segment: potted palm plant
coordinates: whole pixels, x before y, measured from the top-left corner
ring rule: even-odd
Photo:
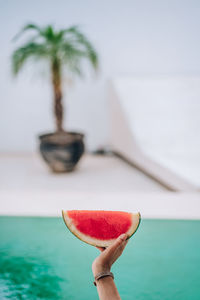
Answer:
[[[74,26],[64,29],[58,31],[50,25],[45,27],[40,27],[34,24],[28,24],[16,35],[15,40],[22,36],[26,31],[34,33],[26,42],[15,50],[12,55],[12,70],[14,75],[17,75],[23,68],[26,63],[34,60],[45,60],[48,64],[51,77],[51,82],[53,91],[54,109],[56,128],[55,132],[41,135],[39,136],[40,144],[40,151],[44,159],[54,172],[65,172],[72,171],[82,155],[84,150],[83,134],[74,132],[65,131],[63,127],[63,107],[62,103],[63,99],[63,92],[62,88],[63,80],[63,75],[66,68],[69,71],[74,75],[82,75],[81,65],[83,60],[87,60],[91,64],[94,69],[98,69],[98,57],[94,48],[85,35],[81,32],[77,26]]]

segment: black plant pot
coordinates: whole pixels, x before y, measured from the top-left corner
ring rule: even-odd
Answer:
[[[40,152],[45,161],[49,166],[52,171],[58,173],[65,172],[69,172],[73,170],[84,152],[84,143],[83,141],[84,135],[79,133],[69,132],[61,132],[59,133],[53,133],[41,135],[39,136],[40,142]]]

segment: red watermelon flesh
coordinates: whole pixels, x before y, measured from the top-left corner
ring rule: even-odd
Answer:
[[[89,244],[101,247],[106,247],[110,245],[120,234],[125,233],[128,235],[128,238],[131,237],[138,227],[140,222],[140,213],[133,213],[118,211],[105,211],[97,210],[99,211],[81,210],[70,210],[68,211],[63,211],[63,218],[67,226],[72,233],[80,239],[85,242]]]

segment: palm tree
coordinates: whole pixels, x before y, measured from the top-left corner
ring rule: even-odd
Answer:
[[[49,65],[51,73],[51,79],[54,95],[54,110],[56,122],[56,129],[58,133],[63,132],[63,111],[62,100],[63,96],[62,89],[63,70],[66,68],[75,75],[82,75],[81,64],[84,59],[88,60],[96,70],[98,66],[98,59],[96,51],[83,33],[79,29],[76,25],[68,28],[57,31],[51,25],[44,27],[40,27],[34,24],[28,24],[19,32],[15,38],[15,40],[19,38],[23,34],[28,31],[33,31],[34,35],[24,44],[15,50],[12,55],[12,66],[13,74],[16,75],[21,71],[25,64],[32,59],[41,60],[45,60]]]

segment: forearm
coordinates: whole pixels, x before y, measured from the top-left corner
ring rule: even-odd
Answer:
[[[97,284],[97,289],[99,297],[100,300],[121,300],[120,296],[117,289],[113,279],[111,279],[113,278],[109,276],[107,277],[102,278],[96,282]]]

